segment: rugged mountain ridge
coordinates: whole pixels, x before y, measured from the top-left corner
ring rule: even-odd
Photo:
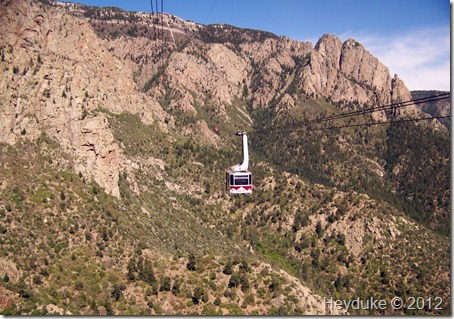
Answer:
[[[390,77],[388,69],[352,38],[343,43],[333,35],[324,35],[315,46],[257,30],[246,30],[226,25],[203,26],[164,14],[164,42],[157,34],[161,27],[149,14],[129,12],[116,8],[97,8],[57,2],[22,0],[0,2],[0,69],[5,76],[0,79],[1,180],[0,229],[2,245],[0,264],[3,313],[143,314],[314,314],[337,313],[323,307],[323,297],[382,296],[421,294],[444,298],[442,309],[426,309],[424,313],[449,313],[449,238],[434,231],[447,220],[449,230],[449,187],[445,190],[445,155],[443,131],[436,124],[415,126],[398,131],[393,128],[329,133],[292,133],[275,141],[269,136],[251,136],[256,193],[248,198],[227,198],[223,193],[223,170],[238,158],[239,150],[227,133],[242,129],[254,129],[396,101],[411,100],[410,93],[398,76]],[[416,147],[402,153],[389,136],[400,136],[404,142],[421,128],[428,133],[428,148],[420,143],[425,153],[436,150],[436,164],[420,151],[421,163],[444,170],[433,170],[433,192],[420,199],[424,191],[401,180],[410,174],[416,185],[426,176],[412,175],[411,161]],[[422,114],[414,107],[409,107],[396,116]],[[403,205],[411,212],[420,213],[428,222],[404,212]],[[372,116],[371,120],[392,117],[384,113]],[[422,247],[415,253],[406,242]],[[408,197],[395,199],[391,193]]]
[[[411,100],[411,94],[396,74],[392,79],[387,68],[374,57],[357,41],[349,39],[343,43],[336,36],[327,34],[320,38],[314,48],[310,42],[300,42],[260,31],[250,30],[244,35],[245,31],[228,25],[214,25],[206,26],[183,22],[174,16],[164,15],[164,26],[161,31],[154,31],[149,24],[149,20],[140,15],[141,20],[132,13],[128,13],[136,18],[129,17],[149,34],[135,32],[133,37],[118,36],[121,32],[111,30],[118,21],[106,19],[98,20],[96,16],[90,16],[90,22],[101,36],[108,39],[116,38],[110,45],[112,52],[120,59],[133,60],[137,71],[137,81],[143,84],[150,80],[150,69],[158,73],[159,62],[144,57],[144,52],[155,52],[165,60],[165,80],[163,84],[171,87],[170,93],[165,87],[158,85],[153,94],[172,94],[173,100],[186,106],[191,103],[190,92],[210,92],[210,96],[203,96],[222,111],[224,104],[232,104],[233,97],[241,97],[246,87],[253,108],[281,107],[285,104],[293,105],[295,98],[292,93],[296,90],[311,96],[329,96],[333,102],[346,102],[386,104],[396,101]],[[159,37],[160,32],[165,34],[160,36],[165,42],[163,51],[156,42],[143,42],[148,37]],[[130,30],[128,23],[116,27],[121,30]]]

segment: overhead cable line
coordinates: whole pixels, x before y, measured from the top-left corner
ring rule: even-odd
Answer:
[[[156,42],[157,51],[159,68],[162,68],[163,62],[162,63],[163,58],[164,46],[164,18],[163,20],[164,12],[164,0],[161,0],[161,5],[159,9],[158,0],[155,0],[155,5],[153,5],[153,0],[150,0],[151,8],[151,12],[153,28],[153,38]],[[156,30],[156,22],[160,23],[160,26],[158,26],[158,30]],[[155,18],[155,13],[161,15]],[[161,40],[161,44],[159,47],[159,40]]]
[[[207,22],[217,2],[217,0],[215,0],[212,5],[203,23],[205,26]]]
[[[153,36],[152,41],[153,39],[155,40],[157,39],[156,32],[155,16],[155,12],[153,4],[153,0],[150,0],[151,6],[151,16],[153,28]],[[156,3],[156,14],[157,12],[157,1]],[[154,0],[156,1],[158,0]]]
[[[292,123],[286,124],[288,125],[276,126],[271,128],[256,130],[251,131],[251,133],[264,133],[274,131],[283,130],[287,131],[292,128],[297,128],[313,124],[317,124],[328,121],[333,120],[349,117],[367,114],[368,113],[372,113],[380,111],[393,110],[415,104],[427,103],[451,98],[449,92],[433,96],[411,100],[400,102],[396,102],[386,105],[378,107],[374,107],[366,109],[348,112],[316,119],[300,122]]]
[[[155,0],[155,5],[157,17],[156,21],[157,20],[159,23],[159,17],[158,15],[159,11],[158,0]],[[159,34],[159,29],[157,33]]]
[[[328,130],[345,128],[362,127],[367,127],[371,126],[397,123],[414,122],[418,122],[427,120],[440,119],[444,119],[452,117],[448,115],[446,116],[438,116],[426,117],[416,118],[402,119],[385,121],[377,122],[372,122],[360,124],[349,124],[345,125],[331,126],[315,128],[309,127],[303,128],[275,130],[271,131],[274,133],[286,133],[306,131],[321,131]]]
[[[412,100],[405,101],[401,102],[396,102],[386,105],[378,107],[374,107],[362,110],[352,111],[335,115],[328,116],[323,118],[315,119],[302,122],[293,123],[283,126],[273,128],[275,129],[288,128],[293,127],[297,127],[312,124],[317,124],[322,122],[354,116],[377,112],[379,111],[392,110],[398,108],[405,107],[414,104],[419,104],[423,103],[436,101],[450,98],[450,93],[446,93],[438,95],[424,98]],[[266,130],[260,130],[257,132],[264,131]]]
[[[163,62],[164,46],[164,22],[163,18],[164,14],[164,0],[161,0],[161,42],[161,67],[163,66]]]

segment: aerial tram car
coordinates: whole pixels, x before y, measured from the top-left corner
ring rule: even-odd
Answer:
[[[234,134],[242,137],[242,148],[243,158],[242,162],[232,167],[226,171],[226,189],[227,193],[232,194],[252,194],[252,174],[248,170],[249,159],[248,150],[248,145],[247,136],[246,132],[238,132]]]

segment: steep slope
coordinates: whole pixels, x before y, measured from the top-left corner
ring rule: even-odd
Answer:
[[[62,10],[31,1],[27,2],[2,3],[1,10],[1,63],[2,71],[5,75],[1,80],[2,117],[1,122],[2,141],[13,143],[21,133],[34,140],[44,131],[59,142],[66,151],[74,155],[75,161],[74,166],[75,170],[93,178],[115,196],[119,196],[118,185],[119,172],[128,169],[122,165],[126,161],[119,146],[113,141],[103,114],[98,112],[101,107],[116,112],[120,112],[127,109],[131,112],[141,112],[144,122],[152,122],[156,119],[163,123],[164,114],[160,106],[154,101],[146,99],[136,91],[131,72],[112,56],[87,23],[66,14]]]
[[[0,279],[0,309],[3,314],[338,314],[324,306],[324,298],[391,298],[396,295],[443,299],[440,308],[416,309],[418,314],[448,314],[450,310],[449,241],[450,224],[449,147],[447,131],[434,124],[326,130],[302,130],[277,134],[263,133],[263,129],[412,98],[404,83],[353,39],[342,42],[333,35],[324,35],[315,46],[256,30],[247,30],[225,25],[203,26],[165,14],[163,28],[149,14],[46,1],[21,0],[0,2],[0,86],[0,176]],[[250,131],[254,195],[247,197],[228,197],[223,190],[224,169],[234,164],[241,152],[238,141],[229,134],[240,129]],[[422,115],[413,105],[396,114],[381,113],[339,121],[345,124]],[[413,313],[410,308],[394,312],[388,308],[384,314]]]
[[[278,312],[316,314],[326,313],[320,297],[301,285],[297,279],[283,272],[278,272],[265,263],[247,257],[244,251],[214,228],[188,212],[177,200],[173,198],[174,208],[164,205],[172,200],[149,192],[138,204],[124,180],[120,184],[124,200],[120,201],[106,194],[97,184],[86,181],[82,175],[72,172],[67,157],[54,141],[43,135],[34,143],[19,142],[13,147],[0,145],[2,188],[0,231],[1,235],[0,266],[2,278],[2,314],[207,314],[273,313]],[[268,288],[268,282],[278,282],[280,287]],[[227,264],[232,271],[224,270]]]
[[[194,105],[205,106],[213,117],[219,120],[230,120],[229,113],[238,108],[238,99],[248,103],[254,108],[283,108],[295,105],[296,93],[302,93],[315,98],[321,96],[329,97],[341,110],[354,103],[359,106],[411,100],[411,94],[398,77],[391,78],[388,68],[378,61],[357,41],[350,39],[343,43],[334,35],[324,35],[313,48],[311,42],[300,42],[261,31],[240,29],[230,25],[198,25],[167,14],[163,16],[163,25],[154,23],[150,14],[111,11],[99,12],[87,6],[73,6],[72,10],[80,15],[89,16],[89,22],[100,36],[109,40],[109,51],[134,69],[135,79],[139,86],[159,99],[165,108],[182,110],[190,114],[196,113]],[[405,113],[420,113],[412,106],[405,109]]]
[[[358,297],[365,300],[372,295],[387,300],[395,296],[428,295],[441,297],[444,301],[450,298],[449,279],[449,267],[446,261],[449,257],[449,241],[447,237],[436,234],[410,220],[391,206],[354,192],[345,193],[318,185],[311,185],[287,173],[274,175],[267,173],[261,184],[257,186],[264,190],[242,205],[237,205],[232,213],[241,215],[240,222],[232,220],[232,226],[236,228],[239,236],[251,245],[254,250],[267,256],[275,263],[296,274],[321,294],[347,300]],[[436,311],[427,309],[418,313],[442,313],[449,302]],[[389,314],[401,313],[387,309],[380,313]],[[371,314],[371,311],[360,311],[353,314]],[[411,309],[404,309],[402,313],[409,314],[413,313]]]

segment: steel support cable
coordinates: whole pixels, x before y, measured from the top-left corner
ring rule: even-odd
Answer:
[[[205,23],[209,20],[208,19],[210,16],[217,2],[217,0],[215,0],[212,5],[203,23],[205,25],[207,24]]]
[[[452,117],[448,115],[446,116],[437,116],[418,118],[414,118],[394,120],[385,121],[377,122],[372,122],[360,124],[349,124],[345,125],[331,126],[315,128],[308,127],[304,128],[285,129],[279,130],[274,130],[269,133],[289,133],[307,131],[319,131],[336,129],[347,128],[362,127],[366,127],[378,125],[382,125],[395,123],[416,122],[427,120],[440,119],[444,119]]]
[[[153,22],[153,31],[154,39],[157,43],[157,47],[158,47],[158,43],[160,36],[160,31],[159,29],[156,31],[156,18],[157,20],[159,24],[159,18],[158,13],[159,15],[159,9],[158,0],[155,0],[155,12],[153,10],[153,0],[151,0],[151,6],[153,15],[152,20],[153,18],[152,24]],[[161,52],[158,52],[158,62],[159,66],[161,64],[162,54],[162,49]],[[155,19],[154,14],[155,13],[156,13],[156,17]]]
[[[390,110],[407,106],[414,104],[418,104],[446,99],[450,98],[450,96],[444,96],[446,95],[450,95],[450,93],[424,98],[413,100],[400,102],[396,102],[388,105],[372,108],[361,110],[353,111],[317,119],[296,123],[291,123],[287,125],[279,127],[274,128],[277,129],[295,127],[316,123],[316,124],[327,121],[332,120],[348,117],[381,111]],[[260,130],[257,132],[266,131],[264,130]]]
[[[164,13],[164,0],[161,0],[161,42],[161,54],[160,58],[161,68],[163,68],[163,64],[164,46],[164,21],[163,17]]]
[[[255,133],[257,134],[269,132],[277,130],[293,128],[296,127],[296,128],[307,125],[313,124],[317,124],[328,121],[333,120],[360,115],[381,111],[392,110],[399,108],[405,107],[414,104],[418,104],[432,102],[451,98],[450,97],[450,93],[443,93],[443,94],[422,98],[407,101],[399,102],[394,102],[394,103],[378,107],[369,108],[367,109],[354,111],[333,115],[322,118],[310,120],[302,122],[294,123],[290,123],[286,125],[280,126],[264,129],[251,131],[251,133]]]
[[[153,33],[153,37],[155,41],[157,38],[156,30],[155,17],[155,12],[156,14],[158,10],[157,3],[157,2],[156,3],[156,7],[155,5],[156,11],[154,10],[153,5],[153,0],[150,1],[151,5],[152,17]],[[158,1],[156,0],[154,1]]]
[[[157,18],[159,22],[159,18],[158,15],[159,11],[158,0],[155,0],[155,5],[157,17]]]
[[[319,119],[325,121],[347,117],[369,113],[372,113],[380,111],[391,110],[397,108],[405,107],[414,104],[419,104],[424,103],[446,99],[450,98],[449,96],[445,97],[434,96],[432,99],[424,98],[413,100],[402,102],[395,102],[391,104],[383,106],[370,108],[362,110],[354,111],[349,112],[330,116],[325,118]],[[315,120],[311,120],[311,122],[319,122],[321,121]]]

